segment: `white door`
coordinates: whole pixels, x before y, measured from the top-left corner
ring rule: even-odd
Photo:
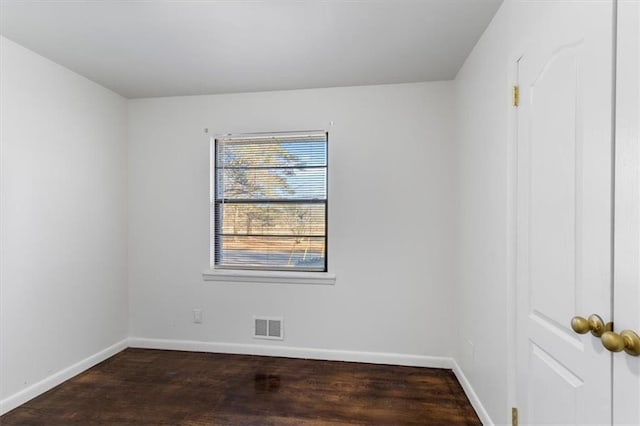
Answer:
[[[640,332],[640,75],[640,2],[636,0],[619,0],[618,5],[617,36],[616,99],[616,150],[615,209],[614,318],[615,330],[619,332],[626,329]],[[613,355],[614,362],[613,375],[613,417],[615,425],[640,425],[640,357],[632,357],[622,351]]]
[[[517,277],[516,290],[518,302],[516,331],[517,353],[517,400],[521,424],[611,424],[611,384],[612,356],[592,334],[578,335],[569,327],[572,316],[598,314],[606,321],[611,321],[612,249],[612,55],[613,7],[610,1],[576,2],[546,2],[548,15],[535,40],[518,61],[518,82],[520,89],[520,104],[517,114]]]

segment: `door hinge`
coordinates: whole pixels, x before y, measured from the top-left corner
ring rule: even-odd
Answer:
[[[512,426],[518,426],[518,410],[516,407],[512,407]]]
[[[519,90],[519,86],[515,85],[512,89],[512,105],[515,107],[519,106],[520,97]]]

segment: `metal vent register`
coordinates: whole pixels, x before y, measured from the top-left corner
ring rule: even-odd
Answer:
[[[270,339],[283,340],[283,322],[282,318],[274,318],[258,317],[254,317],[254,333],[253,337],[261,339]]]

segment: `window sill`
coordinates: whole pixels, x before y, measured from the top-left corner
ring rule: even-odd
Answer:
[[[207,270],[203,272],[203,279],[207,281],[231,282],[246,283],[263,283],[294,284],[329,285],[334,285],[336,280],[335,274],[323,272],[296,272],[241,270],[220,270]]]

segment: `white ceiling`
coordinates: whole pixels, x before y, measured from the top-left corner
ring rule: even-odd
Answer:
[[[0,34],[129,98],[223,93],[396,83],[452,79],[495,13],[502,0],[208,0],[85,1],[73,0],[42,0],[34,1],[0,0]]]

